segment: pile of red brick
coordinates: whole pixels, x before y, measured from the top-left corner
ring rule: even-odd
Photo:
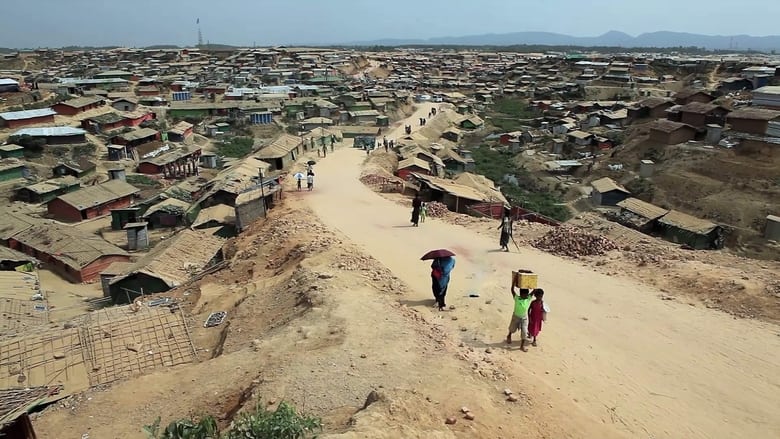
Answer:
[[[614,242],[603,236],[591,234],[576,228],[562,226],[553,229],[541,237],[531,242],[534,247],[535,247],[557,255],[572,257],[576,257],[603,255],[610,251],[619,249]]]

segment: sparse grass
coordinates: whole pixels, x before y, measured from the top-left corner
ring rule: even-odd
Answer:
[[[126,176],[126,182],[134,186],[142,186],[154,188],[158,188],[162,187],[162,184],[156,180],[149,177],[145,175],[139,174],[132,174]]]
[[[499,99],[495,101],[491,109],[493,112],[520,119],[531,119],[536,117],[534,113],[528,107],[529,104],[527,100],[512,98],[505,98],[503,99]]]
[[[49,148],[49,153],[53,156],[61,159],[66,157],[69,153],[69,151],[68,147],[64,146],[53,146]]]
[[[655,190],[654,184],[649,180],[642,178],[637,178],[632,180],[625,185],[626,189],[630,191],[633,197],[634,197],[647,202],[652,202]]]
[[[472,149],[473,156],[476,166],[476,172],[489,178],[501,186],[502,191],[511,203],[560,221],[564,221],[570,218],[571,214],[568,208],[562,205],[563,201],[560,196],[540,187],[525,169],[519,168],[515,165],[511,154],[491,149],[485,145]],[[505,181],[505,176],[510,176],[510,180],[516,181],[517,185]]]
[[[496,117],[497,116],[492,116],[488,118],[489,123],[494,127],[500,132],[512,132],[521,130],[525,124],[524,124],[517,119]]]
[[[76,159],[80,157],[90,157],[94,155],[97,149],[97,145],[90,143],[82,144],[74,146],[71,152],[72,159]]]
[[[220,154],[227,157],[239,158],[243,157],[252,152],[254,141],[252,137],[235,137],[224,142],[217,144],[217,149]]]
[[[486,115],[491,125],[503,132],[510,132],[520,130],[524,125],[523,120],[532,119],[536,117],[534,113],[528,106],[529,104],[527,100],[514,98],[497,99],[489,109]]]

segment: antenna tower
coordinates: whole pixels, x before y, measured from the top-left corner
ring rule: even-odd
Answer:
[[[201,29],[199,25],[199,17],[196,21],[196,25],[198,26],[197,32],[198,40],[198,47],[202,47],[203,45],[203,41]]]

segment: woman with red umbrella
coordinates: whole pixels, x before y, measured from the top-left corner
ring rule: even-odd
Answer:
[[[454,253],[448,250],[441,249],[429,252],[421,258],[423,260],[432,259],[431,269],[432,291],[440,311],[446,309],[445,299],[450,279],[450,274],[455,265]]]

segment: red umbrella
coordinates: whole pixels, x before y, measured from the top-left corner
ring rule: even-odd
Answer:
[[[421,260],[427,260],[439,258],[450,257],[455,256],[454,253],[446,249],[438,249],[430,251],[421,257]]]

